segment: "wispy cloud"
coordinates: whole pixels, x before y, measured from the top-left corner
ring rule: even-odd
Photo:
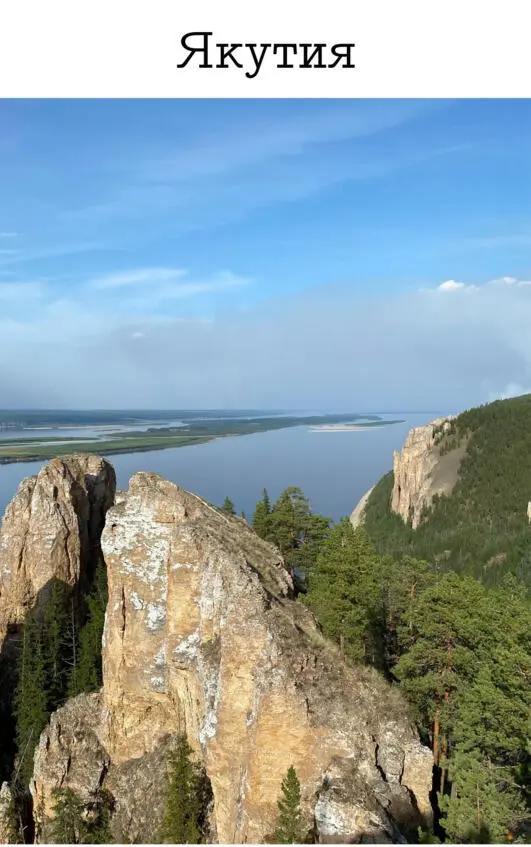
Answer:
[[[108,247],[101,242],[74,242],[52,245],[48,247],[41,247],[31,248],[27,250],[8,250],[4,251],[0,249],[0,266],[5,267],[47,259],[52,259],[105,250]]]
[[[165,300],[177,300],[205,294],[219,292],[247,285],[252,281],[248,278],[239,276],[229,271],[222,271],[204,279],[193,279],[188,270],[177,268],[165,268],[156,267],[126,270],[100,276],[88,281],[87,288],[109,293],[133,290],[133,298],[128,302],[135,307],[147,307],[159,304]],[[140,288],[141,294],[139,298],[137,293]]]
[[[181,278],[187,274],[187,270],[172,268],[162,268],[154,267],[152,268],[142,268],[116,272],[97,277],[89,281],[88,285],[97,290],[104,290],[164,282],[173,281]]]

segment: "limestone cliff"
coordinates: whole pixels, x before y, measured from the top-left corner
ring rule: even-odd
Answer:
[[[293,582],[276,548],[259,539],[242,520],[226,516],[195,496],[151,473],[138,473],[107,515],[101,543],[108,571],[109,595],[103,643],[103,691],[75,698],[53,715],[36,751],[32,790],[40,840],[46,840],[46,820],[52,813],[51,792],[55,786],[70,786],[85,796],[103,785],[115,797],[114,835],[121,840],[152,841],[162,814],[165,752],[178,732],[184,732],[205,766],[212,787],[211,838],[228,843],[261,842],[274,828],[281,780],[292,763],[302,783],[304,820],[322,842],[397,841],[401,831],[419,824],[419,812],[429,816],[432,756],[420,743],[400,695],[371,670],[347,667],[334,649],[321,638],[310,612],[293,599]]]
[[[375,486],[372,486],[363,496],[351,514],[350,521],[354,528],[356,528],[364,523],[365,519],[365,509],[368,501],[373,491]]]
[[[41,469],[38,475],[24,480],[6,511],[0,531],[0,646],[8,633],[17,628],[51,580],[57,579],[69,585],[75,585],[91,559],[97,552],[107,510],[114,500],[115,476],[112,466],[100,457],[87,454],[75,454],[67,457],[55,459]]]
[[[391,501],[391,509],[406,522],[410,520],[414,530],[419,525],[424,508],[430,505],[435,494],[448,494],[452,489],[457,479],[457,472],[460,460],[464,452],[465,445],[441,457],[436,440],[436,434],[449,428],[452,417],[436,419],[427,425],[414,428],[410,431],[401,451],[395,451],[393,467],[394,473],[394,484]]]

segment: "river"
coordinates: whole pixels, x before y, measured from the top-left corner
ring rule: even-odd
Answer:
[[[221,504],[227,495],[231,498],[238,512],[245,511],[249,517],[265,486],[273,500],[288,486],[299,486],[310,500],[313,510],[335,520],[350,513],[362,495],[385,473],[392,468],[394,449],[400,449],[410,428],[426,423],[449,412],[435,413],[398,413],[380,415],[384,419],[405,419],[404,423],[357,431],[312,431],[303,426],[244,436],[222,438],[200,445],[141,453],[122,454],[108,457],[116,470],[118,488],[126,488],[133,473],[142,470],[153,471],[216,504]],[[21,480],[38,472],[43,462],[30,462],[0,465],[0,516],[14,495]],[[87,427],[82,436],[87,437],[90,431]],[[80,435],[80,430],[67,434]]]

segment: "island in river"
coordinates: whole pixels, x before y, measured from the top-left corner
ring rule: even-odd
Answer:
[[[344,430],[378,427],[403,422],[398,420],[383,420],[379,415],[364,415],[351,413],[312,415],[279,413],[264,415],[256,412],[174,411],[159,412],[45,412],[0,411],[0,424],[4,431],[0,443],[0,464],[50,459],[68,452],[85,452],[109,455],[157,450],[200,444],[222,437],[245,435],[298,426],[323,427]],[[14,431],[22,433],[17,438]]]

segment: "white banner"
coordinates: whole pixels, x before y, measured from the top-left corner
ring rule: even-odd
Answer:
[[[527,0],[443,0],[328,0],[314,3],[291,0],[191,0],[187,3],[176,0],[2,0],[0,7],[0,97],[418,97],[527,97],[531,95],[530,4]]]

